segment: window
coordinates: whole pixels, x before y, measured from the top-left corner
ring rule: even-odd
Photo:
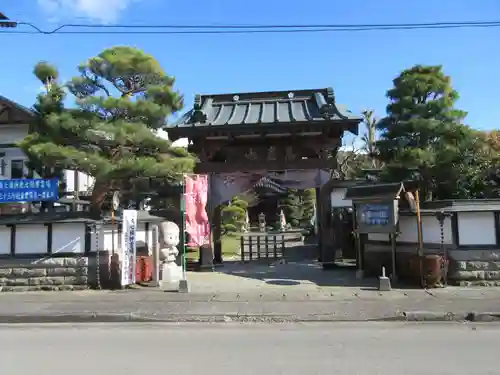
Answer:
[[[22,160],[12,160],[11,163],[11,174],[10,178],[13,179],[19,179],[24,178],[24,161]]]
[[[0,176],[5,176],[6,174],[6,163],[7,165],[5,158],[5,152],[0,152]]]

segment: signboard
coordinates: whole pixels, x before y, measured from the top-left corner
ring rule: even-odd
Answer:
[[[134,284],[136,280],[136,238],[137,216],[137,210],[124,210],[122,219],[121,258],[121,286],[124,286]]]
[[[59,186],[57,177],[52,179],[22,179],[0,180],[0,203],[30,202],[35,201],[55,201],[59,199]]]
[[[361,202],[356,203],[356,215],[358,226],[359,233],[391,233],[397,231],[398,200],[389,200],[389,201],[377,202],[371,202],[367,203]]]

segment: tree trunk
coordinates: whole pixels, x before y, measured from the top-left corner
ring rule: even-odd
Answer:
[[[90,210],[92,217],[96,219],[100,219],[101,215],[101,209],[106,197],[109,190],[109,185],[107,182],[96,179],[92,192],[90,206]]]

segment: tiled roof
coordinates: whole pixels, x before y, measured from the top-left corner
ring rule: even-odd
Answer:
[[[394,198],[400,194],[400,193],[405,191],[404,184],[400,182],[398,183],[393,183],[379,184],[381,183],[365,186],[361,185],[350,188],[346,191],[345,199],[357,200],[355,199],[367,199],[379,197]]]
[[[290,91],[211,95],[196,95],[194,107],[174,123],[166,126],[166,130],[177,128],[207,126],[228,126],[270,124],[287,124],[311,122],[354,120],[362,121],[360,117],[352,113],[344,106],[336,104],[333,89],[327,88],[323,89]]]
[[[8,98],[1,95],[0,96],[0,106],[9,106],[13,108],[30,116],[34,116],[35,114],[33,110],[22,105],[9,99]]]
[[[269,178],[264,176],[253,186],[256,188],[262,188],[271,190],[277,193],[286,193],[288,189],[284,187],[283,187],[277,182],[272,179]]]

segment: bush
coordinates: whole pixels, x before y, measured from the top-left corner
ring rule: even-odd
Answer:
[[[227,223],[229,224],[224,224],[222,225],[222,229],[223,233],[221,234],[225,235],[230,233],[234,233],[239,231],[239,229],[233,224]]]

